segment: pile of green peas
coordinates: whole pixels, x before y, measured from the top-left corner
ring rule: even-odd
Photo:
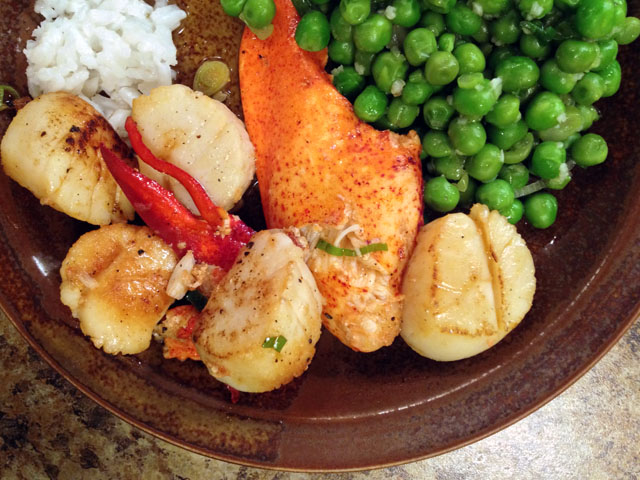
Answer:
[[[301,16],[294,38],[303,50],[318,51],[328,47],[329,65],[335,87],[352,102],[356,116],[378,128],[404,132],[414,128],[421,137],[425,179],[424,200],[428,210],[443,213],[478,202],[500,212],[514,225],[524,217],[536,228],[548,228],[556,220],[558,203],[552,192],[568,185],[574,165],[585,168],[604,162],[608,154],[607,142],[599,135],[586,132],[600,116],[594,103],[619,91],[622,70],[616,58],[619,45],[631,44],[640,34],[640,19],[627,15],[627,0],[292,0]]]

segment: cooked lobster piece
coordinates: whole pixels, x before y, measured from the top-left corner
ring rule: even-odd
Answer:
[[[422,220],[422,182],[419,139],[415,131],[405,135],[376,130],[356,117],[348,100],[338,93],[324,69],[327,59],[326,51],[315,53],[305,52],[296,45],[294,34],[299,18],[290,0],[276,0],[277,11],[273,34],[266,40],[259,40],[249,29],[245,30],[240,49],[239,68],[244,115],[247,128],[256,149],[256,166],[266,221],[269,228],[299,227],[314,248],[308,261],[325,301],[323,316],[324,325],[345,344],[357,351],[373,351],[390,344],[399,333],[402,305],[400,287],[404,269],[413,249],[418,228]],[[379,248],[366,247],[375,243]]]

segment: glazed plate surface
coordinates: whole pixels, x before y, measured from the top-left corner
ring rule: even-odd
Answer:
[[[227,461],[268,468],[313,471],[353,470],[392,465],[436,455],[482,438],[522,418],[561,392],[594,364],[616,342],[638,315],[640,303],[640,130],[639,104],[640,48],[622,47],[619,57],[623,70],[623,87],[615,97],[599,103],[603,118],[593,129],[609,141],[610,157],[603,165],[579,172],[567,188],[559,193],[559,219],[553,227],[540,232],[521,225],[520,229],[533,253],[539,281],[533,308],[518,328],[493,349],[468,360],[444,364],[418,357],[399,338],[392,346],[372,354],[358,354],[347,349],[326,332],[319,341],[317,354],[305,376],[278,391],[260,395],[241,394],[238,403],[232,404],[227,389],[208,375],[202,364],[162,359],[160,344],[137,356],[110,356],[93,347],[59,299],[59,267],[70,245],[90,227],[40,205],[37,199],[0,172],[0,304],[25,338],[51,365],[87,395],[118,416],[151,433],[190,450]],[[190,84],[196,66],[205,58],[220,57],[235,70],[241,25],[225,18],[216,0],[177,0],[190,13],[176,39],[179,53],[178,81]],[[25,61],[21,51],[37,20],[29,0],[0,1],[0,83],[14,84],[26,92]],[[258,228],[261,223],[255,188],[248,196],[240,215]],[[237,82],[233,84],[230,105],[239,114],[240,110]],[[0,133],[5,131],[11,116],[0,112]],[[629,14],[639,16],[637,1],[629,6]]]

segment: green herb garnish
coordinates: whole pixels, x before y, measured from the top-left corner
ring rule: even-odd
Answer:
[[[185,296],[186,300],[188,300],[198,311],[202,311],[208,302],[208,298],[196,290],[192,290],[187,292]]]
[[[8,85],[0,84],[0,112],[10,107],[4,97],[6,91],[10,95],[13,100],[20,98],[20,95],[16,89]]]
[[[288,340],[284,336],[280,335],[276,337],[266,337],[266,338],[262,346],[264,348],[272,348],[278,352],[280,352]]]
[[[331,255],[338,256],[350,256],[352,257],[359,256],[357,250],[337,247],[321,239],[317,242],[316,248],[320,249]],[[359,248],[360,255],[362,255],[377,251],[387,251],[388,247],[386,243],[373,243]]]

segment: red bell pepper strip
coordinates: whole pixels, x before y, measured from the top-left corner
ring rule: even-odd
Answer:
[[[187,190],[189,194],[192,198],[202,217],[211,225],[223,225],[224,220],[228,219],[229,215],[225,210],[217,206],[210,200],[208,195],[202,186],[197,180],[175,165],[157,158],[143,142],[140,131],[138,130],[136,122],[130,116],[126,119],[125,128],[128,134],[133,149],[142,161],[159,171],[167,174],[178,180]]]
[[[114,178],[145,223],[156,232],[180,255],[184,255],[187,251],[192,250],[196,261],[218,266],[226,270],[232,266],[240,250],[248,240],[242,241],[252,230],[237,219],[237,225],[241,225],[236,234],[221,235],[218,230],[220,225],[212,225],[194,215],[176,199],[173,193],[129,166],[116,154],[102,144],[100,148],[104,160]]]
[[[153,168],[178,180],[187,190],[203,218],[212,226],[223,226],[225,220],[229,219],[233,239],[246,243],[255,232],[236,217],[230,215],[223,209],[212,202],[206,191],[198,181],[179,167],[155,156],[144,143],[136,123],[132,117],[128,117],[125,123],[125,127],[134,150],[141,160]]]

